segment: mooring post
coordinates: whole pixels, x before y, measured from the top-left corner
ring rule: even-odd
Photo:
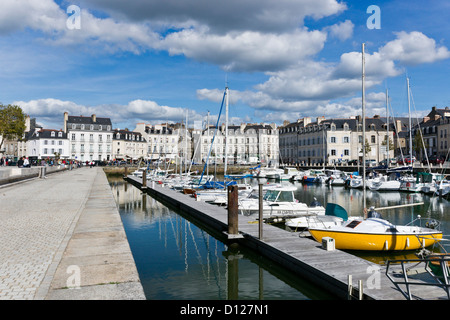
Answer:
[[[126,166],[125,165],[124,172],[124,178],[127,178],[128,174],[128,171]]]
[[[259,182],[259,239],[262,240],[263,236],[263,186],[262,182]]]
[[[144,170],[142,176],[142,189],[146,189],[147,187],[146,171],[147,170]]]
[[[238,233],[238,187],[235,185],[231,186],[228,186],[227,195],[228,193],[228,234],[233,235],[237,235]]]

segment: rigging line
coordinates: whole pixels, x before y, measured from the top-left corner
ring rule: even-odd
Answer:
[[[191,223],[189,223],[189,232],[193,241],[193,243],[196,253],[197,251],[197,256],[198,262],[201,267],[202,272],[204,279],[205,279],[209,278],[206,276],[205,267],[202,261],[202,256],[199,249],[193,232],[191,227]]]
[[[425,156],[427,161],[428,167],[429,172],[431,173],[431,169],[429,160],[425,144],[424,139],[420,125],[418,117],[416,116],[416,119],[418,128],[420,135],[421,140],[423,148],[425,152]],[[416,110],[414,101],[413,96],[411,90],[410,92],[411,100],[414,110],[416,114],[417,115],[417,110]],[[412,159],[411,160],[412,162]]]
[[[208,261],[213,261],[212,258],[211,248],[210,247],[205,236],[205,231],[202,229],[201,231],[202,235],[205,245],[207,252],[207,257]],[[213,263],[211,263],[211,267],[213,272],[214,278],[219,291],[219,298],[221,297],[221,293],[222,289],[221,288],[219,279],[217,275],[218,274],[220,274],[216,268],[215,268]]]
[[[219,113],[217,120],[216,126],[211,144],[208,154],[201,176],[199,180],[198,185],[200,185],[210,156],[214,142],[215,138],[219,125],[220,118],[225,100],[226,92],[225,90],[223,97]]]

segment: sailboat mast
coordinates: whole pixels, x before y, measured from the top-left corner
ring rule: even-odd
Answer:
[[[228,85],[225,89],[226,114],[225,125],[225,155],[224,174],[224,178],[227,173],[228,152],[228,114],[229,98],[229,94]]]
[[[362,138],[363,149],[362,147],[363,155],[363,207],[365,211],[366,209],[366,170],[365,165],[366,167],[365,155],[366,151],[365,140],[365,130],[366,126],[365,119],[365,51],[365,43],[363,43],[362,46],[362,129],[363,133]]]
[[[184,172],[187,173],[187,169],[188,153],[188,145],[187,141],[188,137],[188,126],[187,128],[188,122],[188,110],[186,110],[186,117],[185,134],[185,167]]]
[[[389,167],[389,158],[390,160],[389,151],[389,122],[388,103],[388,99],[389,101],[388,94],[388,89],[386,89],[386,126],[387,130],[386,143],[386,165],[388,169]]]
[[[209,142],[210,135],[209,132],[209,117],[210,113],[208,109],[207,118],[207,135],[208,139],[207,141]],[[207,170],[207,176],[209,176],[209,166],[208,162],[206,162]]]
[[[409,142],[410,156],[411,166],[413,166],[412,159],[412,124],[411,117],[410,98],[410,88],[409,79],[407,76],[407,97],[408,101],[409,119]]]

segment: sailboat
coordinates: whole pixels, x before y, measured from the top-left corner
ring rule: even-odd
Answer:
[[[334,239],[336,249],[353,250],[384,251],[411,250],[415,250],[433,245],[442,239],[442,231],[432,228],[432,224],[427,227],[415,226],[411,224],[403,226],[399,225],[395,225],[382,218],[375,208],[370,208],[368,213],[363,217],[350,220],[338,226],[322,227],[315,227],[309,228],[309,232],[316,241],[322,243],[322,239],[326,237]],[[362,107],[363,137],[365,137],[365,90],[364,85],[365,77],[364,42],[362,45]],[[366,203],[365,154],[363,151],[363,207],[366,214]],[[379,209],[389,209],[388,208],[377,208]]]

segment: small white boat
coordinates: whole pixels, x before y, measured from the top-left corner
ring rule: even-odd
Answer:
[[[259,168],[259,169],[254,171],[253,176],[259,178],[276,178],[284,172],[283,169],[268,167],[264,167],[266,168]]]
[[[315,170],[311,169],[303,178],[303,182],[308,183],[325,183],[327,178],[324,172],[324,170]]]
[[[348,186],[351,188],[363,188],[363,180],[361,176],[352,176],[349,181],[349,182]]]
[[[145,168],[139,168],[135,170],[132,174],[134,176],[140,178],[142,178],[143,174],[143,172],[147,169]]]
[[[228,190],[224,189],[199,189],[193,194],[194,198],[198,201],[213,202],[219,204],[227,203],[228,197]],[[238,196],[244,197],[250,193],[254,189],[250,185],[244,184],[238,184]]]
[[[300,202],[294,197],[294,192],[298,189],[295,187],[281,186],[268,189],[264,195],[263,200],[263,218],[280,217],[291,217],[314,214],[325,214],[325,208],[322,206],[308,206],[307,204]],[[244,199],[239,201],[239,209],[241,214],[248,215],[254,214],[258,215],[259,211],[259,199]]]
[[[348,178],[349,178],[346,173],[340,170],[328,170],[330,171],[326,172],[328,177],[328,181],[327,181],[330,186],[344,186],[346,183]]]
[[[373,191],[398,191],[400,187],[401,183],[400,180],[388,178],[390,177],[383,175],[372,179],[368,185],[369,189]]]
[[[354,217],[349,217],[345,209],[338,205],[333,203],[328,203],[326,208],[325,215],[311,215],[298,217],[294,218],[286,219],[285,224],[288,227],[295,230],[302,230],[310,228],[328,228],[341,225],[349,219],[354,219]]]

